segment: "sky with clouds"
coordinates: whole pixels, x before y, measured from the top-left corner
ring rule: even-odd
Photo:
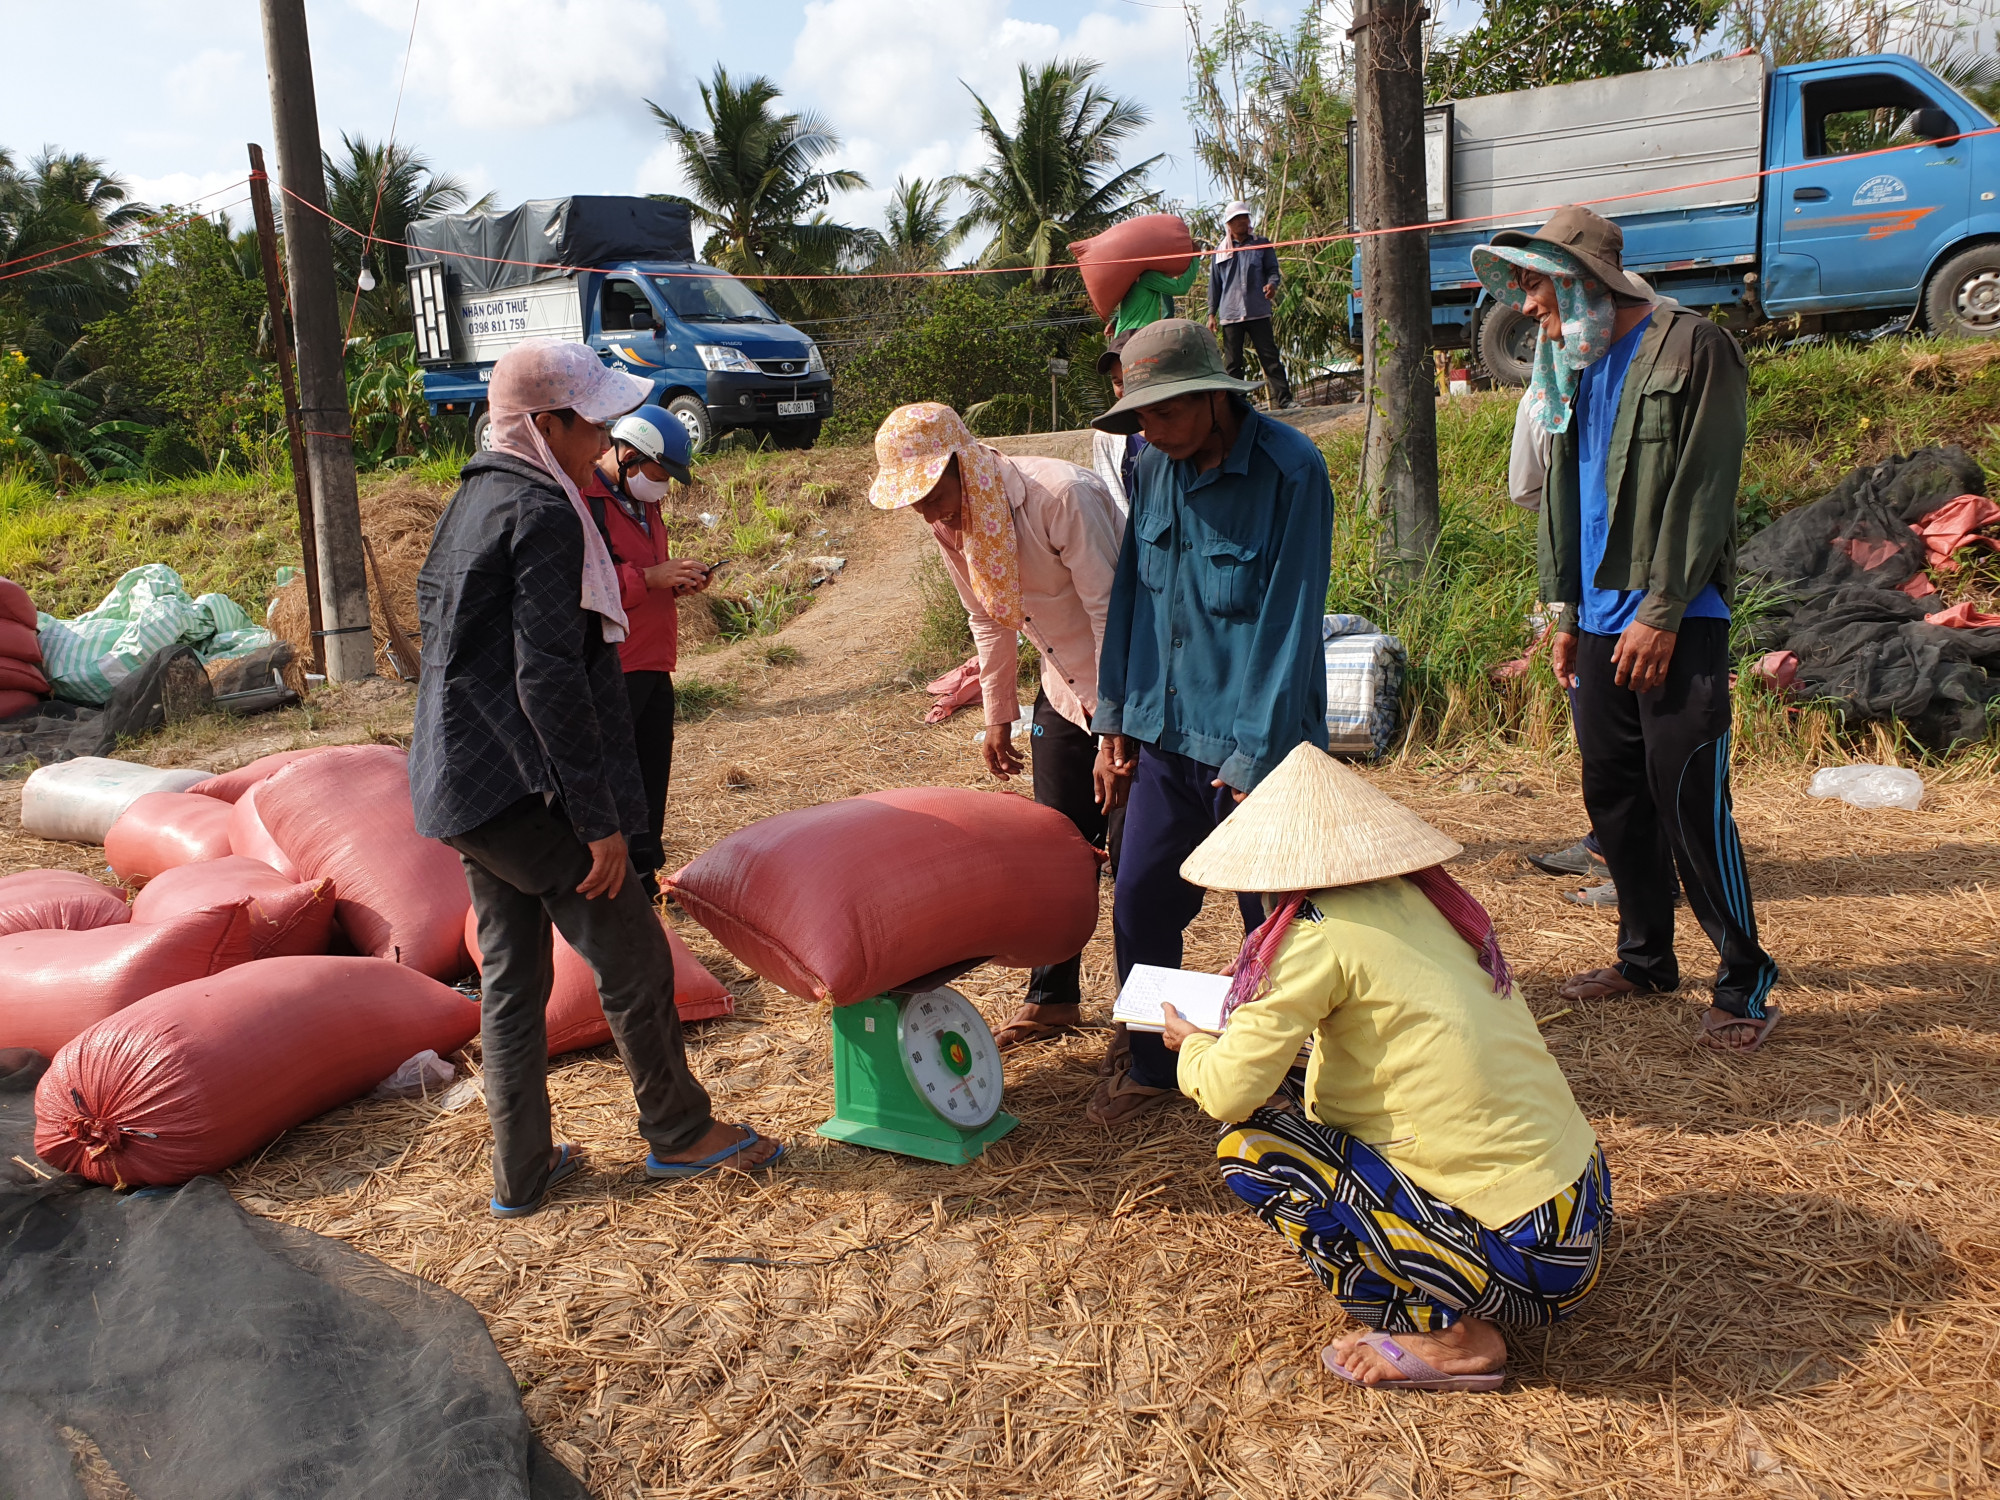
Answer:
[[[833,205],[846,221],[874,224],[898,175],[934,177],[977,166],[970,87],[1011,121],[1017,66],[1075,54],[1101,60],[1105,85],[1146,105],[1154,119],[1127,159],[1166,154],[1155,181],[1176,199],[1199,203],[1215,196],[1194,165],[1184,111],[1187,29],[1181,6],[1161,0],[424,0],[313,0],[307,5],[323,140],[336,146],[342,131],[378,139],[389,132],[407,59],[396,137],[425,151],[435,166],[510,205],[531,197],[677,190],[679,169],[644,101],[699,119],[698,85],[719,61],[735,75],[762,73],[778,81],[791,108],[819,110],[846,141],[841,163],[863,172],[872,186]],[[74,4],[0,0],[11,75],[0,93],[0,143],[21,158],[48,144],[101,157],[147,202],[186,202],[243,177],[246,141],[272,143],[258,6],[253,0],[89,0],[86,51]],[[1301,0],[1245,0],[1248,12],[1283,26],[1297,17]]]

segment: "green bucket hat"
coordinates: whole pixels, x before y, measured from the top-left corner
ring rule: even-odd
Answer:
[[[1139,430],[1138,409],[1188,394],[1209,391],[1247,393],[1259,389],[1259,383],[1230,378],[1223,368],[1221,352],[1213,335],[1205,327],[1186,319],[1162,319],[1133,332],[1121,352],[1125,396],[1091,424],[1097,429],[1126,436]]]

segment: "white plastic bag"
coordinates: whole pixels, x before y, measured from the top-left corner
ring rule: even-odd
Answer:
[[[1917,773],[1901,767],[1860,764],[1825,768],[1816,773],[1808,787],[1808,795],[1817,798],[1834,798],[1859,808],[1870,810],[1889,807],[1915,811],[1920,805],[1924,794],[1924,782]]]
[[[453,1064],[441,1059],[435,1051],[427,1048],[407,1060],[372,1091],[374,1097],[411,1098],[430,1095],[452,1083],[455,1076]]]
[[[138,797],[149,793],[182,791],[214,774],[204,769],[162,769],[106,757],[82,757],[37,769],[28,777],[21,794],[20,818],[24,833],[46,839],[102,844],[109,828]]]

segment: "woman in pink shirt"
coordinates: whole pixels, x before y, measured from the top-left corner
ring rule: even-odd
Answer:
[[[689,436],[680,422],[658,406],[646,405],[620,419],[612,428],[612,444],[599,459],[584,495],[612,553],[629,630],[619,647],[647,808],[647,834],[632,841],[630,855],[648,897],[658,900],[657,875],[664,862],[662,834],[673,747],[675,700],[670,674],[677,663],[677,598],[707,588],[710,576],[707,564],[669,557],[661,507],[671,479],[691,483]]]
[[[912,509],[927,522],[967,612],[978,655],[985,720],[984,756],[989,772],[1004,782],[1025,769],[1011,734],[1020,715],[1018,637],[1025,633],[1040,655],[1042,681],[1031,713],[1034,800],[1066,814],[1089,842],[1109,849],[1115,867],[1122,810],[1109,812],[1098,804],[1091,774],[1097,744],[1088,727],[1096,705],[1097,662],[1126,518],[1101,480],[1089,470],[1056,459],[1005,456],[976,440],[950,406],[920,402],[893,411],[876,434],[878,470],[869,498],[881,510]],[[1074,1030],[1080,1020],[1080,957],[1033,971],[1025,1004],[995,1038],[1005,1048]]]

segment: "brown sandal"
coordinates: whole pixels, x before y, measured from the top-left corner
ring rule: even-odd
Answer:
[[[1654,993],[1632,982],[1614,968],[1599,968],[1574,975],[1559,986],[1557,992],[1558,997],[1570,1001],[1591,1001],[1642,993]]]
[[[1100,1081],[1084,1113],[1090,1122],[1106,1126],[1115,1126],[1123,1123],[1178,1092],[1174,1089],[1149,1087],[1138,1083],[1126,1072]]]
[[[1076,1009],[1080,1012],[1076,1021],[1054,1022],[1040,1019],[1039,1012],[1053,1007],[1024,1003],[1010,1019],[994,1035],[996,1047],[1003,1052],[1034,1043],[1053,1039],[1082,1030],[1080,1007],[1062,1007]]]
[[[1129,1028],[1123,1021],[1114,1024],[1111,1037],[1104,1055],[1097,1066],[1097,1077],[1109,1078],[1122,1076],[1130,1070],[1131,1048]]]
[[[1768,1007],[1765,1017],[1758,1019],[1737,1016],[1712,1008],[1703,1015],[1696,1043],[1709,1050],[1736,1055],[1743,1055],[1759,1050],[1780,1019],[1780,1008],[1774,1004]],[[1734,1045],[1722,1039],[1718,1033],[1733,1026],[1747,1026],[1755,1028],[1755,1038],[1746,1045]]]

